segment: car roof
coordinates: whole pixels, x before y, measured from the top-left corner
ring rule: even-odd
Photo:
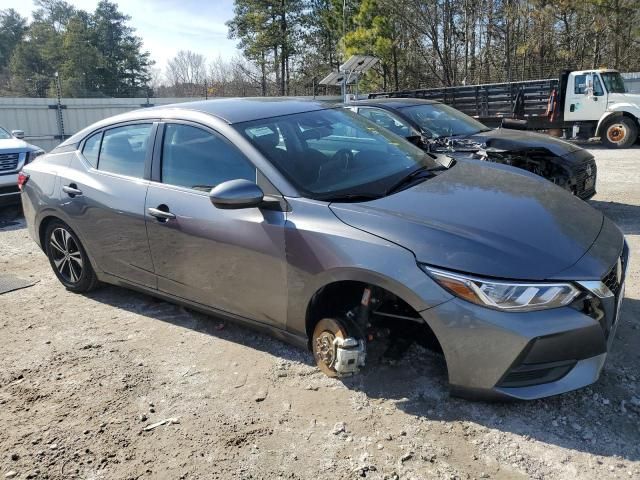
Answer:
[[[229,98],[180,103],[155,107],[148,110],[174,108],[178,109],[198,111],[219,117],[230,124],[238,123],[285,115],[295,114],[332,108],[334,106],[333,102],[289,97],[246,97],[244,98]]]
[[[352,102],[349,105],[364,106],[385,106],[394,109],[400,109],[406,107],[424,104],[440,104],[440,102],[433,100],[414,98],[374,98],[376,99],[360,100]]]
[[[133,110],[101,120],[79,131],[63,142],[57,147],[64,147],[78,143],[90,133],[100,128],[104,128],[119,123],[140,120],[150,119],[179,117],[180,112],[190,111],[213,116],[229,124],[239,123],[280,116],[334,108],[336,105],[335,101],[321,100],[315,100],[291,97],[246,97],[244,98],[226,98],[161,105]]]

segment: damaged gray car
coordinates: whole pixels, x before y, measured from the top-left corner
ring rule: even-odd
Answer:
[[[447,105],[435,101],[411,98],[381,98],[350,103],[348,108],[403,137],[427,151],[446,154],[455,158],[468,158],[509,165],[532,172],[571,192],[583,200],[591,199],[596,192],[597,167],[592,154],[578,146],[551,136],[510,128],[491,129],[469,116]]]
[[[150,108],[127,113],[93,124],[25,167],[18,180],[29,233],[47,255],[55,275],[68,290],[84,294],[103,282],[128,287],[201,311],[258,328],[311,351],[320,370],[331,376],[352,375],[384,354],[394,356],[415,341],[442,353],[452,394],[476,397],[532,399],[566,392],[596,382],[616,334],[629,251],[621,231],[599,211],[539,176],[508,166],[462,159],[450,163],[446,157],[425,152],[398,136],[343,107],[290,99],[225,99]]]

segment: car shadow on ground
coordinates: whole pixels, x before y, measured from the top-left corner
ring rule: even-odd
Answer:
[[[619,457],[634,461],[640,460],[640,400],[640,357],[636,346],[640,340],[640,300],[627,298],[624,302],[620,323],[610,355],[599,380],[593,385],[573,392],[534,401],[493,402],[475,401],[449,397],[446,381],[446,366],[443,358],[434,354],[409,352],[409,358],[394,368],[384,367],[344,381],[348,387],[364,392],[370,399],[394,399],[396,408],[418,418],[445,421],[456,421],[480,425],[493,430],[508,432],[571,450],[609,457]]]
[[[592,200],[587,203],[599,210],[618,225],[625,235],[636,235],[640,234],[640,206],[627,204],[616,202],[610,202],[604,201]]]
[[[638,423],[640,419],[640,406],[632,406],[629,401],[636,393],[635,379],[630,387],[619,379],[625,375],[609,360],[599,381],[591,387],[550,398],[527,402],[495,402],[473,401],[449,397],[445,362],[442,356],[418,346],[412,346],[399,361],[390,362],[378,359],[369,362],[362,374],[340,380],[350,390],[363,393],[370,399],[378,399],[392,402],[398,410],[415,417],[438,421],[456,421],[511,433],[571,450],[611,457],[620,457],[635,461],[640,460],[640,446],[638,442]],[[303,349],[296,348],[253,329],[183,308],[143,294],[112,286],[106,286],[88,295],[96,301],[264,352],[287,361],[298,362],[313,369],[314,363],[311,354]],[[631,344],[640,342],[640,300],[628,299],[624,303],[621,327],[617,334],[635,337]],[[634,350],[623,352],[625,369],[636,373],[640,368],[640,356]],[[625,399],[627,407],[620,408],[621,399]]]

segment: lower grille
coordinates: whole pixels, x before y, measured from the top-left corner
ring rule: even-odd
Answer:
[[[576,170],[576,195],[582,198],[595,194],[597,173],[597,167],[594,159],[590,159],[582,165]]]
[[[508,388],[513,388],[530,386],[553,382],[558,380],[566,375],[576,364],[575,360],[574,361],[558,362],[544,364],[522,365],[519,367],[511,369],[507,375],[502,379],[498,386]]]
[[[619,279],[623,278],[622,277],[623,267],[621,258],[617,262],[603,278],[602,281],[609,289],[613,293],[616,298],[620,292],[621,284]]]
[[[19,153],[5,153],[0,155],[0,173],[4,172],[8,172],[17,170],[18,166],[19,158]]]

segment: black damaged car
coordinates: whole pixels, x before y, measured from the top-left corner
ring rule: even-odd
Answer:
[[[401,136],[405,137],[423,149],[435,153],[444,153],[454,158],[459,157],[470,158],[509,165],[526,170],[543,177],[585,200],[595,196],[597,169],[593,155],[581,147],[548,135],[508,128],[491,129],[469,116],[447,105],[435,101],[410,98],[389,98],[357,101],[349,104],[348,108]]]

